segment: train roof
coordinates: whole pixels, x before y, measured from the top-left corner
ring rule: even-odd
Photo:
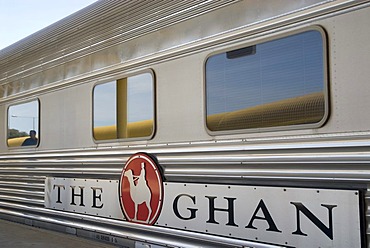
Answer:
[[[21,56],[23,61],[25,55],[33,55],[32,60],[42,57],[45,54],[49,54],[50,50],[54,52],[63,51],[65,56],[69,49],[73,51],[87,49],[93,46],[98,46],[102,48],[113,45],[108,41],[113,39],[117,43],[148,33],[215,9],[231,2],[235,2],[235,0],[211,1],[207,0],[193,1],[173,1],[169,0],[161,1],[153,1],[138,0],[134,1],[98,1],[86,7],[15,43],[1,50],[0,51],[0,67],[14,61]]]
[[[323,0],[301,1],[272,1],[261,2],[233,0],[216,0],[178,1],[167,0],[157,1],[136,0],[132,1],[105,1],[101,0],[5,48],[0,51],[0,99],[26,92],[53,83],[64,81],[68,79],[112,65],[107,63],[98,68],[100,61],[83,72],[70,73],[68,69],[91,62],[81,60],[99,52],[107,54],[106,56],[116,56],[115,63],[123,63],[131,59],[164,50],[198,40],[204,39],[242,26],[246,26],[296,11],[327,2]],[[209,13],[219,9],[222,14],[212,14],[211,20],[203,19],[192,21],[183,29],[174,29],[161,33],[164,29]],[[142,43],[134,46],[132,41],[156,32],[155,39],[149,37]],[[232,4],[238,14],[232,17],[224,7]],[[132,55],[137,46],[141,46],[142,52]],[[75,65],[69,67],[64,65],[79,60]],[[124,50],[118,58],[119,49]],[[148,44],[152,41],[158,44]],[[235,4],[243,1],[242,5]],[[151,46],[149,49],[142,46]],[[126,46],[129,42],[131,46]]]
[[[0,51],[0,98],[10,94],[5,93],[4,85],[27,75],[31,75],[40,71],[90,54],[125,42],[183,21],[192,17],[203,14],[236,1],[229,0],[215,1],[204,0],[194,1],[173,1],[169,0],[157,1],[135,0],[137,1],[98,1],[71,15],[23,39],[5,48]]]

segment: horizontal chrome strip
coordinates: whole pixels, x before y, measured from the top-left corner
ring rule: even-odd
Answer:
[[[18,189],[6,188],[0,187],[0,194],[3,193],[3,194],[12,195],[24,195],[30,198],[35,197],[33,198],[38,198],[44,200],[44,191],[38,191],[22,190]]]
[[[178,247],[205,247],[245,247],[266,248],[281,247],[276,246],[252,242],[232,239],[215,236],[160,227],[143,225],[116,220],[98,217],[58,211],[47,209],[26,206],[18,204],[10,204],[0,200],[0,211],[6,214],[18,216],[34,220],[57,224],[70,227],[108,234],[138,241],[149,242],[156,244]],[[165,237],[162,233],[166,233]]]
[[[23,197],[19,197],[11,196],[0,194],[0,199],[6,201],[22,203],[28,204],[32,205],[31,204],[42,206],[44,206],[44,199],[40,200],[28,198]]]
[[[1,181],[0,179],[0,186],[7,187],[19,188],[34,189],[44,189],[44,183],[37,183],[23,182],[5,181]]]

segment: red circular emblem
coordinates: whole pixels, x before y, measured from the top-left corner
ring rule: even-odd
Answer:
[[[127,220],[131,222],[150,224],[153,225],[159,216],[163,201],[163,185],[160,170],[159,172],[159,167],[154,159],[150,155],[143,153],[137,153],[129,158],[121,174],[120,183],[120,201],[122,210]]]

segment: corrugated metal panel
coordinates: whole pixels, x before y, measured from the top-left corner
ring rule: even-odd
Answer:
[[[370,151],[358,147],[370,146],[367,140],[354,140],[339,144],[335,141],[307,142],[291,142],[267,144],[263,142],[251,144],[247,141],[209,142],[194,144],[166,144],[135,148],[125,147],[103,148],[98,149],[66,151],[62,153],[54,152],[40,152],[33,154],[21,153],[0,156],[0,208],[5,209],[4,213],[11,211],[10,215],[23,215],[34,220],[45,220],[51,223],[62,223],[67,226],[90,230],[102,230],[122,236],[128,235],[137,237],[144,230],[152,241],[161,228],[156,227],[140,227],[139,231],[131,223],[81,214],[55,211],[43,208],[44,177],[49,176],[76,178],[103,178],[118,179],[125,162],[130,155],[139,151],[155,154],[163,168],[166,181],[175,182],[194,182],[226,184],[251,185],[288,185],[294,183],[300,187],[324,187],[326,182],[328,187],[348,188],[368,182],[370,178],[370,171],[367,164],[370,159]],[[185,235],[187,232],[175,234],[177,230],[167,229],[165,235]],[[235,247],[242,240],[235,240],[228,244]],[[193,232],[193,242],[200,242]],[[218,238],[209,235],[208,238]],[[171,243],[169,239],[165,243]],[[366,199],[368,205],[368,195]]]
[[[17,68],[22,67],[26,71],[41,65],[43,69],[48,67],[47,62],[55,60],[63,62],[92,53],[92,48],[94,52],[131,39],[157,30],[192,17],[215,9],[235,1],[230,0],[216,1],[203,0],[193,1],[167,1],[100,1],[18,42],[11,46],[0,51],[0,73],[9,77],[17,73],[10,71],[10,68]]]
[[[241,36],[250,35],[248,31],[237,34],[240,27],[246,28],[254,24],[263,30],[267,28],[262,24],[264,20],[271,25],[275,25],[273,19],[282,17],[287,14],[297,13],[311,9],[316,15],[315,6],[328,4],[329,9],[323,8],[323,13],[329,11],[332,0],[307,0],[286,2],[281,0],[259,2],[255,4],[252,0],[229,0],[167,1],[100,1],[80,12],[50,26],[5,49],[0,51],[0,85],[4,85],[0,92],[0,97],[15,95],[19,93],[39,88],[48,84],[69,80],[73,77],[78,84],[78,77],[85,78],[99,72],[104,73],[104,67],[118,66],[128,68],[135,63],[135,68],[141,66],[140,61],[148,62],[154,53],[158,56],[168,53],[172,55],[182,47],[182,53],[187,53],[189,48],[188,43],[201,42],[210,39],[214,41],[206,44],[211,45],[217,41],[211,37],[228,32],[236,37],[227,35],[227,40],[232,40]],[[233,11],[238,10],[238,14],[229,19],[227,10]],[[352,5],[352,1],[339,1],[338,6]],[[286,21],[276,21],[277,26],[286,25]],[[200,25],[190,20],[199,17]],[[107,53],[111,53],[113,57],[112,61]],[[138,38],[138,46],[133,40]],[[218,43],[226,40],[218,38]],[[205,45],[199,43],[197,49]],[[99,51],[104,58],[98,57]],[[82,70],[74,71],[75,67]],[[300,19],[304,16],[296,15]],[[255,27],[250,30],[256,32]],[[99,64],[102,58],[104,63]],[[88,56],[94,54],[95,58]],[[56,77],[50,76],[58,73]]]

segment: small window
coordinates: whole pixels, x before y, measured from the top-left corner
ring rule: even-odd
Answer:
[[[326,83],[325,55],[323,33],[319,30],[311,30],[305,32],[215,55],[209,57],[206,63],[206,102],[207,126],[210,131],[222,131],[246,129],[285,127],[292,127],[298,125],[321,125],[327,116],[328,103]]]
[[[93,96],[94,106],[93,129],[93,133],[95,140],[100,140],[123,139],[134,138],[151,137],[154,131],[154,82],[152,73],[145,73],[138,75],[125,78],[95,86]]]
[[[13,105],[8,108],[8,125],[7,142],[9,147],[13,147],[26,146],[28,147],[37,146],[39,142],[39,100],[35,100],[30,102]]]

